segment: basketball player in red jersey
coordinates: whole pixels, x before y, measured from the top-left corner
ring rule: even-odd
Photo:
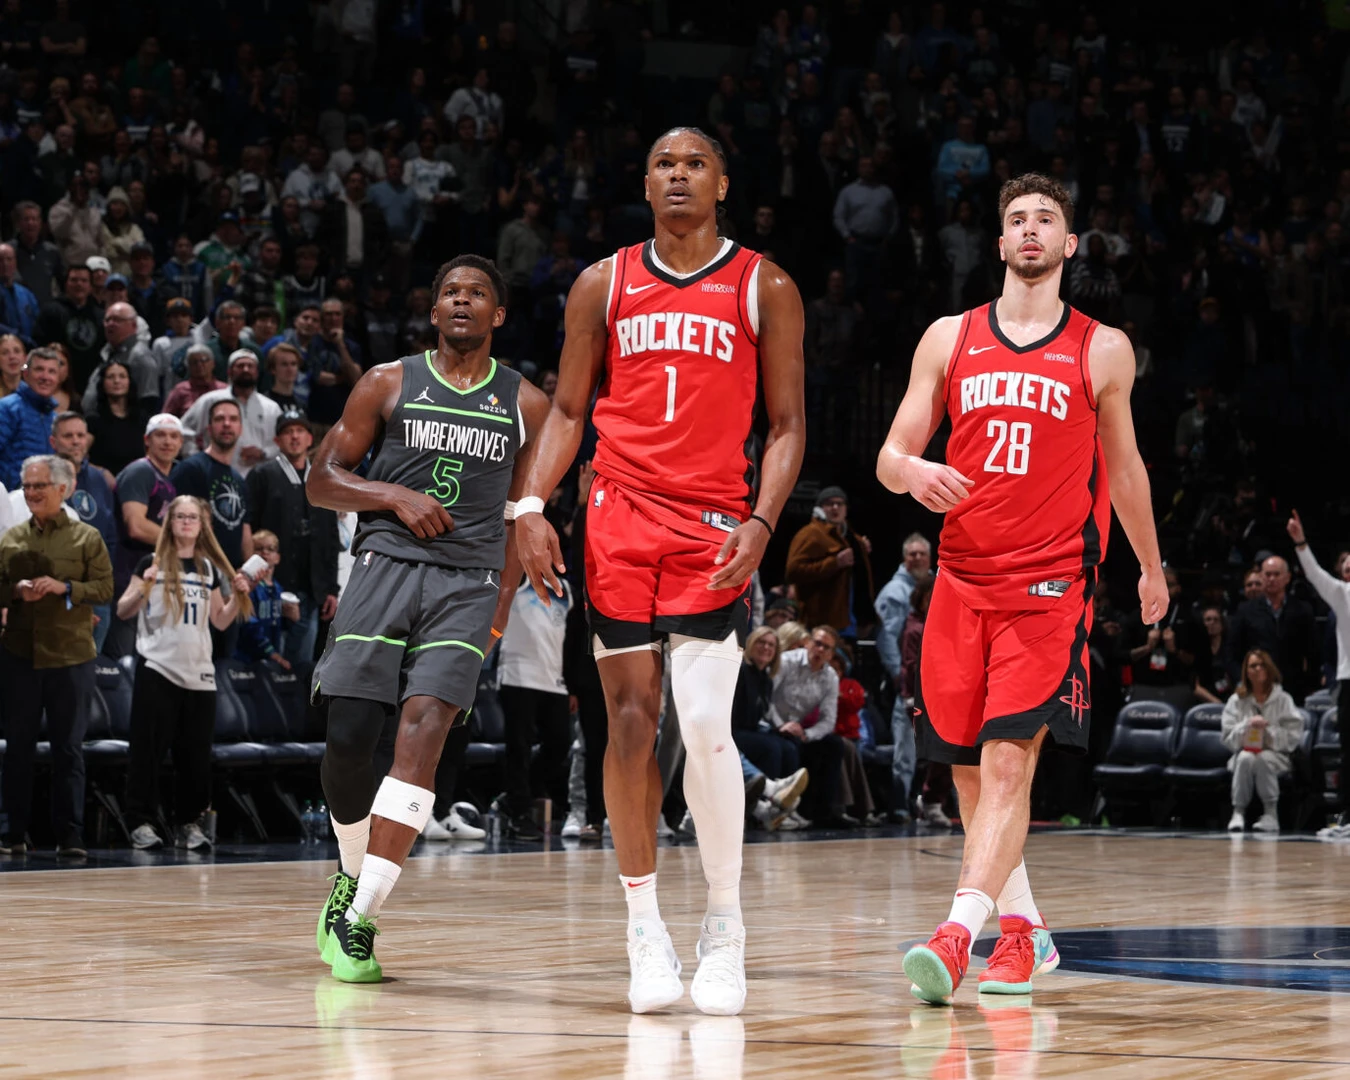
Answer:
[[[649,154],[644,188],[655,217],[655,238],[593,265],[578,278],[568,299],[558,386],[515,517],[521,562],[540,598],[562,594],[556,575],[564,569],[556,536],[539,512],[577,452],[593,393],[599,388],[592,419],[599,435],[589,499],[585,549],[588,615],[609,715],[604,794],[629,913],[630,1005],[638,1014],[665,1007],[682,996],[681,967],[657,907],[655,830],[663,789],[653,750],[661,701],[663,637],[670,639],[673,694],[686,753],[685,794],[694,819],[709,894],[690,997],[703,1013],[734,1015],[745,1003],[744,940],[739,899],[744,799],[738,753],[731,738],[730,713],[749,614],[748,584],[797,477],[804,449],[803,310],[796,286],[777,266],[717,234],[716,212],[729,187],[721,145],[695,128],[676,128],[659,137]],[[757,496],[752,486],[755,470],[747,454],[759,383],[769,422]]]
[[[1030,791],[1040,749],[1047,739],[1072,752],[1087,749],[1090,712],[1087,642],[1092,616],[1092,595],[1114,507],[1142,569],[1139,590],[1143,622],[1156,623],[1169,605],[1152,516],[1148,478],[1136,445],[1129,403],[1136,362],[1125,334],[1089,319],[1059,300],[1063,262],[1076,250],[1071,197],[1048,177],[1029,173],[1005,183],[1000,193],[1001,255],[1007,266],[1002,297],[990,305],[933,323],[917,347],[909,386],[878,459],[878,477],[890,491],[910,493],[930,510],[947,514],[940,539],[940,567],[927,621],[915,702],[920,757],[952,763],[966,836],[959,883],[950,915],[927,944],[910,949],[903,962],[917,998],[948,1005],[968,966],[971,945],[997,902],[1002,935],[978,986],[982,993],[1029,994],[1033,973],[1056,966],[1059,957],[1033,900],[1022,857],[1029,820]],[[953,421],[945,465],[921,457],[946,412]]]

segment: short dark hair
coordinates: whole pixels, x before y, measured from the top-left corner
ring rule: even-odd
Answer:
[[[1074,205],[1072,197],[1064,186],[1052,178],[1040,173],[1024,173],[1005,182],[1000,189],[998,204],[1000,231],[1009,206],[1015,199],[1028,195],[1040,195],[1056,203],[1065,217],[1068,227],[1071,231],[1074,218]]]
[[[86,419],[81,413],[69,410],[57,413],[52,420],[52,431],[54,432],[64,423],[76,420],[87,423]]]
[[[675,134],[690,134],[699,138],[707,143],[717,158],[724,173],[728,170],[728,160],[722,144],[715,138],[696,126],[678,126],[668,130],[660,135],[652,144],[647,156],[648,161],[661,141]]]
[[[462,254],[441,265],[434,276],[431,288],[433,304],[446,277],[450,272],[461,267],[468,267],[484,273],[491,282],[497,299],[498,307],[507,307],[508,292],[506,283],[495,263],[491,260],[475,254]]]
[[[215,412],[221,405],[228,405],[236,408],[242,420],[242,409],[238,401],[231,397],[224,397],[212,403],[208,410],[208,423],[213,421]]]
[[[261,305],[253,309],[252,313],[252,317],[255,321],[259,318],[264,317],[270,317],[280,322],[280,312],[276,307],[269,305]]]

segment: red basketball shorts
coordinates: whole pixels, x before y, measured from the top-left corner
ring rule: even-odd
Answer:
[[[1063,749],[1086,752],[1090,720],[1088,637],[1091,629],[1094,571],[1086,572],[1049,606],[1036,610],[998,610],[973,607],[971,593],[953,586],[949,575],[938,574],[925,626],[915,700],[915,718],[919,757],[956,764],[978,764],[981,744],[992,739],[1032,739],[1045,726],[1048,738]]]
[[[670,633],[721,641],[734,632],[743,643],[750,617],[749,585],[738,591],[708,589],[709,580],[718,568],[715,560],[730,531],[741,521],[723,512],[640,493],[597,475],[590,490],[585,539],[587,612],[590,628],[605,650],[635,648],[657,642]]]

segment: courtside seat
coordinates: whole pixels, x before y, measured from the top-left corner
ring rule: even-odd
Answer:
[[[325,743],[306,740],[305,730],[312,665],[299,665],[288,671],[273,663],[265,661],[255,667],[261,678],[265,694],[258,699],[263,710],[269,714],[266,719],[269,729],[280,733],[260,741],[278,744],[268,746],[269,760],[279,762],[317,762],[323,757]]]
[[[479,681],[473,707],[469,717],[470,742],[466,752],[465,763],[467,767],[491,766],[504,759],[505,726],[504,714],[497,691],[487,680]]]
[[[213,754],[213,761],[218,765],[233,767],[256,765],[265,761],[265,747],[250,741],[250,712],[237,687],[244,685],[251,701],[253,675],[247,666],[231,661],[220,661],[215,664],[217,686]],[[240,675],[241,669],[248,677]]]
[[[1338,708],[1332,707],[1322,714],[1312,748],[1314,788],[1320,792],[1323,805],[1330,807],[1340,805],[1342,751],[1338,723]]]
[[[1222,705],[1208,703],[1195,706],[1188,711],[1183,719],[1173,762],[1164,769],[1164,776],[1175,788],[1188,791],[1225,790],[1231,785],[1231,776],[1226,764],[1233,753],[1222,743]]]
[[[1166,783],[1165,770],[1172,762],[1181,716],[1174,706],[1164,701],[1138,701],[1127,704],[1120,710],[1105,761],[1094,768],[1094,777],[1104,790],[1124,793],[1153,791]]]
[[[95,687],[84,747],[85,758],[91,763],[111,765],[125,762],[129,757],[130,720],[132,701],[132,680],[116,660],[100,656],[95,659]]]
[[[1335,694],[1330,690],[1324,688],[1308,694],[1303,704],[1304,710],[1311,715],[1314,721],[1319,721],[1324,712],[1336,706]]]

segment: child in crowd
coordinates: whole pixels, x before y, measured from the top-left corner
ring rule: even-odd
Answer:
[[[275,533],[267,530],[259,530],[253,534],[255,554],[261,556],[266,563],[266,568],[256,577],[250,596],[253,607],[253,615],[241,628],[236,659],[248,662],[270,659],[288,671],[291,666],[281,652],[283,617],[292,621],[298,619],[298,611],[287,610],[291,605],[283,605],[281,588],[274,580],[275,569],[280,563],[279,541]]]

